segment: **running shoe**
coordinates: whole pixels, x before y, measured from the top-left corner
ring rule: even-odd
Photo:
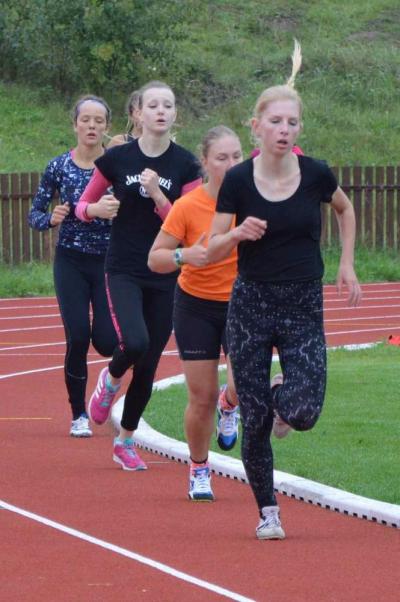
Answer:
[[[121,442],[117,439],[114,440],[113,459],[116,463],[118,463],[122,466],[123,470],[133,471],[146,470],[147,466],[137,453],[135,449],[133,439],[128,438]]]
[[[70,436],[78,438],[87,438],[92,436],[92,432],[89,425],[89,418],[85,412],[76,419],[71,421]]]
[[[286,437],[293,428],[285,422],[283,420],[279,415],[275,409],[274,414],[274,418],[273,423],[272,432],[275,437],[279,439]],[[272,390],[274,387],[283,385],[283,374],[276,374],[272,379],[270,385]]]
[[[107,383],[107,377],[109,373],[108,368],[104,367],[100,373],[95,391],[93,393],[89,401],[88,408],[89,417],[96,424],[100,425],[105,423],[109,416],[112,404],[114,400],[115,396],[119,389],[120,385],[113,387]]]
[[[189,492],[188,494],[189,498],[194,501],[209,502],[214,501],[214,496],[211,487],[211,472],[208,463],[204,465],[192,464],[190,466]]]
[[[259,540],[268,539],[285,539],[285,533],[281,525],[278,506],[270,506],[268,507],[263,507],[261,511],[262,516],[256,529],[256,536]]]
[[[236,443],[238,436],[239,419],[240,419],[238,406],[236,406],[231,409],[227,409],[229,406],[226,400],[226,393],[227,385],[223,385],[220,390],[220,393],[217,404],[217,420],[216,435],[218,444],[221,449],[227,451],[232,449]]]

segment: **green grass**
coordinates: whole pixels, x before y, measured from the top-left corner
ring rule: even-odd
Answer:
[[[52,275],[52,265],[33,263],[10,267],[0,263],[0,297],[37,296],[42,296],[54,295],[54,291]],[[386,251],[374,251],[364,248],[359,248],[356,255],[356,265],[358,276],[361,282],[396,281],[400,281],[400,265],[398,253]],[[339,250],[335,248],[327,248],[323,250],[325,266],[324,283],[335,283],[339,258]]]
[[[304,130],[299,141],[307,153],[328,160],[331,165],[398,165],[398,124],[400,120],[400,103],[392,101],[398,96],[400,57],[398,49],[400,8],[397,0],[366,0],[350,3],[345,0],[273,0],[263,3],[256,0],[218,0],[196,9],[184,34],[174,37],[167,65],[163,55],[153,57],[148,77],[167,80],[178,92],[179,118],[178,141],[194,151],[207,128],[222,122],[239,131],[246,154],[251,146],[249,130],[245,124],[251,115],[256,98],[265,87],[284,82],[290,73],[290,59],[294,36],[301,41],[303,52],[303,65],[297,81],[297,87],[304,101]],[[28,89],[22,84],[0,82],[0,172],[42,170],[51,157],[65,150],[74,140],[68,112],[71,98],[86,90],[70,91],[66,100],[45,86],[37,90]],[[117,75],[107,96],[115,116],[112,134],[120,131],[124,123],[123,109],[124,99],[132,90],[119,89]],[[160,32],[155,32],[153,43],[157,47]]]
[[[400,505],[400,483],[398,476],[400,426],[400,412],[398,400],[398,374],[400,359],[400,348],[382,344],[373,348],[358,351],[332,350],[328,352],[328,384],[325,405],[320,419],[312,431],[301,433],[293,433],[284,440],[273,440],[276,469],[314,480],[364,496]],[[183,414],[187,398],[185,386],[175,385],[165,390],[154,393],[144,417],[153,428],[179,440],[184,440],[183,425]],[[212,450],[240,458],[240,444],[230,452],[221,452],[213,439]],[[274,364],[274,371],[278,370],[278,364]]]
[[[0,263],[0,298],[13,297],[42,296],[47,296],[54,295],[54,291],[52,271],[52,266],[45,264],[40,264],[33,263],[10,267]]]

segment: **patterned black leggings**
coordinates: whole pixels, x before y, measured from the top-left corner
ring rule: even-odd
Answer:
[[[242,458],[247,476],[259,508],[276,504],[273,486],[273,455],[270,439],[274,408],[284,421],[297,430],[307,430],[313,427],[321,412],[326,386],[326,351],[323,327],[322,296],[322,286],[320,281],[277,283],[266,283],[249,281],[239,277],[235,283],[229,308],[227,328],[228,344],[239,401],[243,427]],[[270,390],[270,373],[272,354],[274,345],[278,351],[284,377],[283,385]]]

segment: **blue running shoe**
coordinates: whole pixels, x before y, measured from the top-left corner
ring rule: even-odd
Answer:
[[[225,401],[226,391],[226,384],[221,389],[217,405],[217,424],[216,431],[217,443],[222,450],[227,451],[233,448],[236,443],[238,436],[239,419],[240,419],[238,406],[234,407],[231,409],[227,409],[227,402]]]
[[[211,472],[208,463],[203,465],[192,464],[190,466],[190,472],[189,491],[188,495],[190,499],[194,501],[209,502],[214,501],[214,496],[211,487]]]

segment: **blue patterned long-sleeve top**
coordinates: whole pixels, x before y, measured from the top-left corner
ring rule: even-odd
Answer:
[[[51,214],[48,210],[57,190],[60,197],[60,203],[70,203],[70,212],[59,227],[59,236],[57,245],[87,253],[101,255],[105,254],[108,246],[111,227],[111,221],[97,218],[87,223],[75,218],[75,207],[93,173],[93,169],[84,169],[77,166],[74,162],[70,150],[50,161],[44,173],[33,201],[28,220],[31,227],[38,230],[45,230],[52,227],[50,223]]]

